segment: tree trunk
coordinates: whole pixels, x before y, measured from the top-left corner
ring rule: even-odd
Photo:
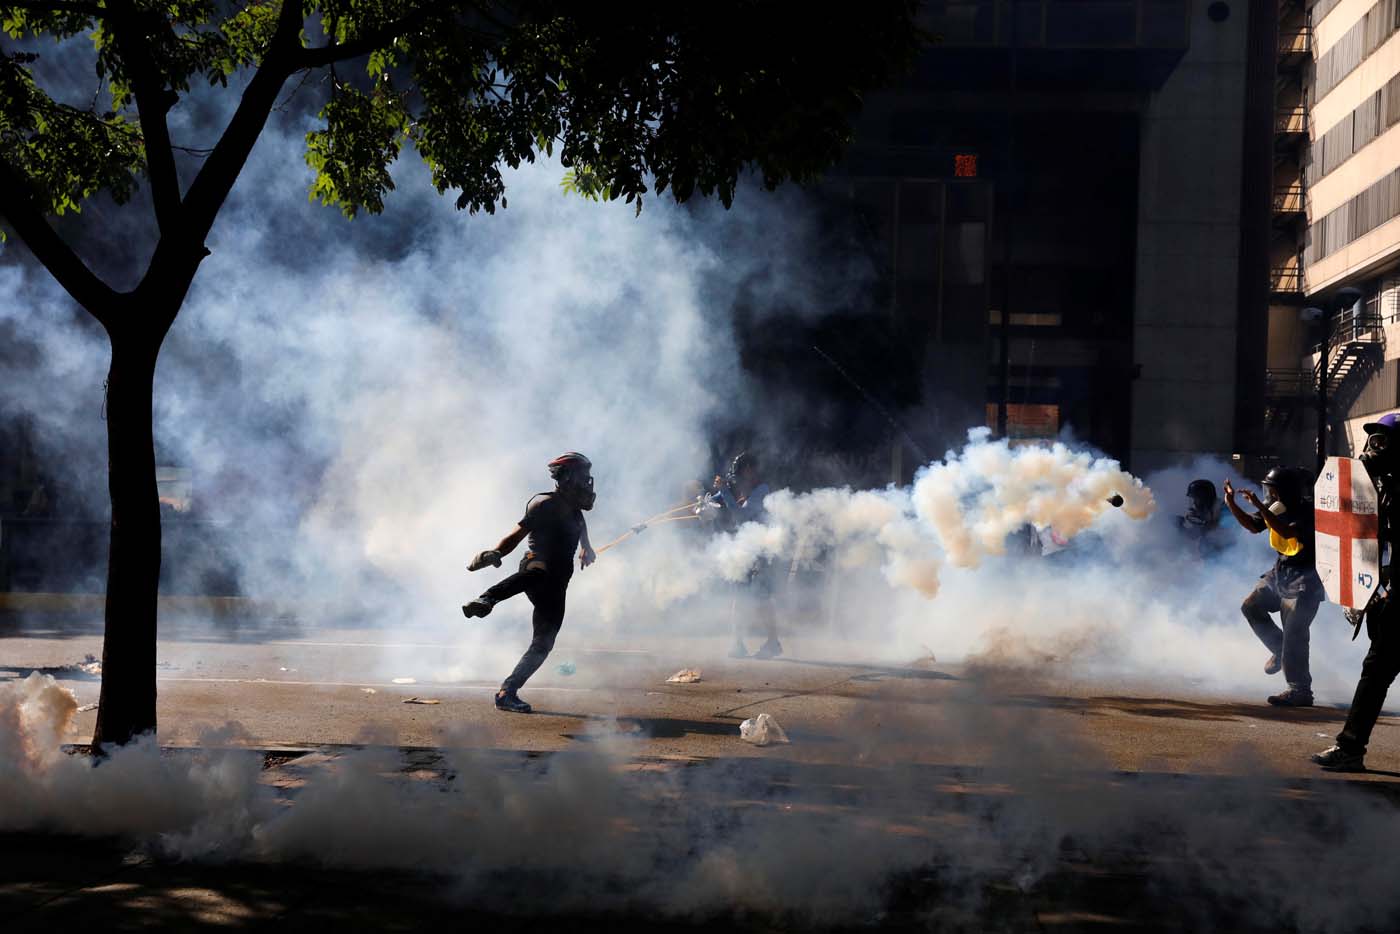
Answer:
[[[92,749],[97,750],[101,744],[123,744],[156,728],[156,681],[157,595],[161,561],[161,528],[155,470],[152,411],[154,371],[163,333],[140,326],[111,326],[112,354],[106,401],[109,460],[109,487],[112,507],[100,700]]]

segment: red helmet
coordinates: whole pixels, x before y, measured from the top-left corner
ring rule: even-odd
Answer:
[[[591,468],[591,461],[581,453],[569,451],[559,456],[549,462],[548,467],[551,477],[557,480],[563,475],[580,468]]]

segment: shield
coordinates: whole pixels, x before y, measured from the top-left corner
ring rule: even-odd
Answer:
[[[1363,609],[1378,586],[1379,562],[1377,491],[1360,462],[1352,458],[1329,457],[1314,487],[1316,546],[1316,565],[1329,599],[1341,606],[1354,609]]]

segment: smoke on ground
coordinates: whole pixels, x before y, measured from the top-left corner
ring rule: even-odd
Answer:
[[[525,915],[630,913],[697,920],[759,914],[806,925],[878,922],[915,881],[925,919],[981,917],[999,889],[1062,897],[1078,870],[1113,873],[1126,888],[1148,879],[1145,895],[1175,913],[1201,911],[1196,929],[1294,928],[1311,932],[1385,928],[1400,909],[1383,860],[1374,857],[1400,827],[1400,813],[1385,799],[1340,784],[1294,787],[1253,768],[1246,753],[1232,749],[1236,777],[1204,779],[1149,774],[1115,775],[1087,743],[1024,707],[1005,707],[975,681],[964,683],[948,717],[895,707],[830,739],[852,747],[849,766],[756,759],[632,768],[625,745],[600,736],[583,751],[529,759],[472,747],[480,738],[460,737],[429,762],[384,745],[263,771],[261,753],[233,748],[161,752],[149,736],[100,760],[65,753],[57,742],[77,703],[52,677],[37,675],[0,686],[0,828],[123,837],[168,858],[223,862],[253,860],[363,869],[403,869],[445,875],[447,898]],[[984,769],[962,771],[910,763],[907,748],[956,749],[972,741],[993,750]]]

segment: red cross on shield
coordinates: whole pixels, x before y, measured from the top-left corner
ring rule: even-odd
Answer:
[[[1364,608],[1378,584],[1379,565],[1377,492],[1360,462],[1351,458],[1329,456],[1314,489],[1317,569],[1329,599],[1341,606],[1356,609]]]

